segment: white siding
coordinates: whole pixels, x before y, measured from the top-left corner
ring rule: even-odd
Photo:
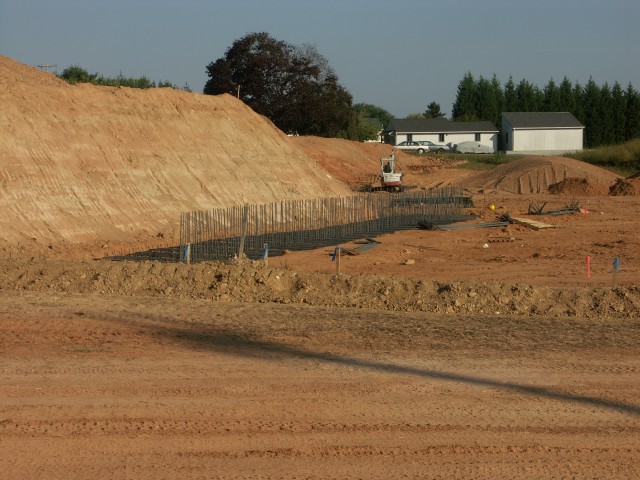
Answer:
[[[444,141],[440,141],[440,133],[415,133],[409,134],[405,133],[398,133],[395,138],[395,145],[403,141],[407,141],[410,134],[412,142],[413,141],[430,141],[437,144],[454,145],[452,144],[468,141],[476,141],[476,132],[457,132],[453,133],[445,133],[445,137]],[[492,147],[495,152],[498,148],[498,133],[480,133],[480,143],[487,145]]]
[[[513,151],[513,144],[514,132],[511,126],[504,116],[502,118],[502,128],[504,144],[503,147],[506,151]]]
[[[436,133],[437,134],[429,133],[417,133],[413,135],[413,141],[430,141],[437,144],[443,143],[444,144],[448,143],[447,135],[445,133],[445,139],[442,143],[440,140],[440,135]]]
[[[468,141],[476,141],[476,133],[462,132],[457,133],[446,133],[444,141],[441,142],[439,134],[417,133],[412,135],[413,141],[431,141],[434,143],[452,144]],[[497,143],[498,135],[495,133],[480,133],[480,143],[493,147],[495,152],[497,149]]]
[[[507,149],[514,151],[542,151],[546,150],[553,151],[577,151],[583,149],[583,129],[554,129],[544,130],[540,130],[514,130],[509,131],[509,142]]]

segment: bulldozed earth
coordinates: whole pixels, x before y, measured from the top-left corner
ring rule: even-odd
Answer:
[[[140,260],[140,252],[176,246],[180,211],[349,194],[376,180],[380,158],[390,153],[389,145],[287,136],[231,96],[211,97],[166,89],[151,91],[69,85],[52,76],[0,56],[0,252],[0,449],[0,478],[632,478],[640,476],[640,263],[637,178],[623,179],[606,170],[562,157],[525,157],[480,173],[464,168],[466,160],[398,155],[406,185],[417,188],[459,185],[472,194],[475,219],[450,230],[413,229],[377,236],[375,245],[352,256],[365,239],[345,243],[338,267],[333,258],[337,244],[305,252],[292,248],[267,262],[245,260],[193,263]],[[507,215],[524,221],[496,227],[482,227]],[[571,213],[553,214],[569,205],[576,207]]]

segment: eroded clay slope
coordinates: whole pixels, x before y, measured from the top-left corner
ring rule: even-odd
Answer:
[[[0,56],[0,225],[0,242],[55,243],[86,243],[109,240],[122,241],[145,237],[174,235],[180,212],[251,203],[266,203],[278,200],[349,194],[347,187],[333,178],[270,122],[230,95],[209,96],[170,89],[143,90],[68,84],[54,76]]]

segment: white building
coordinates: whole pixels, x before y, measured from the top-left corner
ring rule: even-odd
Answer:
[[[571,113],[565,112],[504,112],[502,116],[502,145],[507,153],[533,153],[554,154],[579,151],[583,149],[583,139],[584,127]]]
[[[456,122],[441,118],[432,119],[420,118],[397,119],[393,118],[383,132],[385,143],[396,145],[403,141],[430,141],[434,143],[451,145],[465,141],[476,141],[492,147],[495,152],[498,147],[498,131],[492,123],[487,121],[473,122]]]

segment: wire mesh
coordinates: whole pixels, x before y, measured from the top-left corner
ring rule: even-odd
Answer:
[[[267,204],[234,206],[226,208],[181,213],[179,260],[184,261],[225,260],[237,256],[240,252],[250,259],[260,259],[268,243],[269,255],[280,255],[285,250],[302,250],[334,245],[359,238],[375,236],[384,233],[414,228],[421,222],[441,222],[462,216],[465,208],[472,205],[470,197],[459,187],[445,187],[436,189],[400,192],[396,193],[376,192],[348,197],[334,197],[304,200],[290,200]]]

